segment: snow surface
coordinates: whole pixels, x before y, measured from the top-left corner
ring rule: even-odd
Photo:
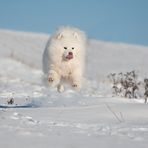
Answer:
[[[86,78],[85,85],[81,92],[76,92],[67,85],[65,92],[59,93],[53,88],[49,88],[48,84],[42,71],[42,55],[49,36],[45,34],[41,34],[4,30],[0,30],[0,112],[0,148],[4,147],[9,148],[35,148],[87,148],[116,148],[120,147],[135,148],[146,148],[148,144],[148,105],[144,103],[144,99],[131,99],[112,97],[111,89],[111,85],[106,79],[107,75],[112,72],[122,72],[135,70],[139,71],[141,77],[148,77],[148,71],[147,67],[148,63],[148,47],[131,45],[120,43],[115,43],[93,40],[89,40],[86,58]],[[7,102],[10,98],[14,98],[14,104],[9,106]],[[2,108],[5,106],[12,108]]]

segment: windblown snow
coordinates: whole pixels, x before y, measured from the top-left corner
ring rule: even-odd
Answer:
[[[13,148],[25,147],[32,148],[50,147],[53,148],[99,148],[116,148],[120,147],[135,148],[146,148],[148,144],[148,105],[144,103],[144,98],[136,99],[131,99],[116,97],[112,97],[111,84],[106,80],[107,74],[114,72],[125,72],[134,70],[138,71],[141,78],[148,78],[148,71],[147,67],[148,63],[148,47],[144,46],[133,45],[93,40],[89,40],[86,56],[85,86],[83,88],[80,92],[75,92],[68,85],[63,93],[59,93],[53,88],[49,88],[48,83],[42,71],[42,55],[49,36],[50,35],[33,33],[10,31],[11,30],[0,30],[0,147]],[[13,98],[14,103],[10,105],[7,103]]]

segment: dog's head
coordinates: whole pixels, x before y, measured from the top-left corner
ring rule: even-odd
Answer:
[[[57,38],[58,42],[59,40],[60,48],[62,55],[63,60],[67,61],[72,60],[73,60],[78,56],[79,56],[80,53],[81,55],[82,46],[81,48],[82,44],[81,42],[80,42],[78,33],[70,31],[66,31],[59,33],[56,38]]]
[[[66,61],[70,61],[74,60],[83,56],[85,45],[85,40],[83,38],[83,34],[81,32],[74,29],[68,28],[63,28],[59,30],[54,34],[54,41],[52,42],[53,44],[54,51],[54,55],[61,56],[59,57],[63,59],[62,60]]]

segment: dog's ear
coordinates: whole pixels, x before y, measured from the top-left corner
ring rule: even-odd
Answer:
[[[60,34],[56,35],[56,39],[62,39],[64,37],[62,33],[58,33]]]
[[[76,31],[75,33],[74,31],[73,35],[75,39],[79,39],[79,37]]]

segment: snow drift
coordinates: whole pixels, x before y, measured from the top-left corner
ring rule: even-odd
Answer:
[[[24,105],[29,107],[27,108],[12,108],[8,109],[0,108],[0,147],[14,148],[26,147],[26,143],[29,148],[35,147],[37,148],[42,147],[69,148],[73,147],[82,148],[82,147],[89,148],[91,147],[96,148],[100,147],[104,148],[111,147],[123,147],[146,148],[148,144],[147,140],[148,138],[148,120],[147,116],[148,112],[147,108],[147,104],[144,104],[144,100],[119,98],[113,98],[110,90],[111,88],[109,83],[106,84],[104,80],[109,73],[114,72],[125,72],[133,70],[138,70],[142,78],[148,77],[148,71],[147,67],[148,63],[148,47],[118,43],[104,42],[106,41],[89,40],[86,56],[86,70],[85,75],[87,82],[82,91],[78,93],[67,87],[65,92],[60,94],[54,89],[49,88],[42,71],[42,57],[45,46],[50,35],[43,34],[20,32],[5,30],[0,30],[0,105],[8,105],[9,99],[14,98],[14,105]]]

